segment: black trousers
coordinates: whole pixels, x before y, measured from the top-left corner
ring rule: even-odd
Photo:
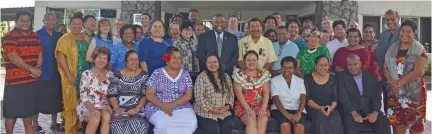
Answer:
[[[387,103],[389,88],[387,84],[384,83],[386,82],[382,82],[382,86],[383,100],[384,113],[387,114],[387,111],[388,107]]]
[[[232,116],[229,116],[224,119],[218,119],[217,121],[212,119],[202,117],[197,115],[198,127],[198,128],[201,133],[202,134],[231,134],[234,128],[235,124]]]
[[[360,133],[360,127],[365,125],[361,125],[363,124],[367,124],[373,128],[375,133],[380,134],[389,134],[391,133],[389,123],[386,117],[380,112],[377,117],[377,119],[374,124],[366,120],[364,120],[362,124],[356,123],[351,113],[345,112],[344,112],[343,116],[343,121],[345,134],[356,134]],[[368,115],[361,115],[362,117],[366,117]]]

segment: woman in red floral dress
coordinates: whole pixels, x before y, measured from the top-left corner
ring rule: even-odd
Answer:
[[[400,36],[400,40],[392,45],[388,50],[386,54],[384,68],[385,76],[391,88],[391,90],[388,95],[388,104],[387,115],[391,125],[393,126],[393,130],[395,134],[405,134],[408,128],[411,134],[419,134],[423,133],[426,110],[426,89],[425,82],[423,78],[423,74],[427,59],[425,50],[421,44],[415,40],[416,24],[412,21],[408,20],[401,24]]]
[[[266,134],[267,123],[270,118],[270,114],[269,112],[268,105],[270,93],[270,86],[269,82],[271,74],[266,70],[257,68],[258,62],[258,55],[255,51],[251,50],[246,53],[243,60],[246,67],[246,69],[244,70],[235,69],[233,75],[234,82],[233,82],[235,94],[238,99],[234,105],[235,114],[239,117],[246,126],[246,134]]]

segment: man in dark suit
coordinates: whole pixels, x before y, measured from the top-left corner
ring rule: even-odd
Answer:
[[[223,15],[218,14],[213,17],[213,28],[214,29],[200,35],[197,51],[197,54],[201,69],[206,69],[206,64],[205,62],[208,55],[211,54],[218,55],[221,59],[222,63],[225,68],[225,72],[230,75],[233,73],[233,69],[237,62],[239,56],[238,41],[236,36],[228,32],[224,31],[225,27],[225,20]]]
[[[340,100],[342,105],[342,110],[341,114],[343,118],[345,134],[358,134],[360,129],[360,124],[368,124],[374,129],[375,133],[380,134],[390,134],[390,127],[387,119],[381,111],[381,87],[373,73],[368,72],[361,69],[362,65],[361,61],[359,56],[355,54],[350,54],[347,58],[348,70],[342,71],[337,74],[338,79],[339,95]]]
[[[385,60],[385,56],[389,47],[394,43],[398,41],[399,40],[400,32],[399,20],[400,18],[398,14],[399,13],[391,9],[385,12],[385,14],[386,24],[388,28],[388,30],[383,31],[380,35],[377,48],[376,49],[376,58],[379,66],[379,70],[383,79],[383,83],[387,82],[386,81],[383,72],[383,68]],[[387,87],[384,85],[382,89],[384,96],[384,102],[386,102],[387,98]],[[384,103],[384,109],[387,110],[387,103]]]

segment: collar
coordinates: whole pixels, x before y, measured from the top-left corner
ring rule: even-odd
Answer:
[[[248,39],[245,41],[250,42],[252,42],[256,44],[263,43],[264,41],[264,39],[267,39],[262,35],[261,34],[259,40],[255,43],[252,38],[251,35],[249,35],[245,38]]]
[[[291,42],[289,39],[281,46],[283,47],[288,46]],[[278,40],[277,42],[278,46],[280,46],[280,42]]]
[[[18,28],[14,28],[13,31],[18,33],[22,35],[26,35],[30,34],[31,32],[31,30],[26,31],[25,34],[22,33]]]
[[[95,36],[95,33],[93,32],[90,34],[89,35],[85,29],[84,28],[84,32],[82,32],[90,37],[93,36]]]
[[[292,40],[293,42],[298,39],[299,35],[297,34],[295,38]]]
[[[349,73],[349,70],[347,70],[349,74],[351,74],[355,79],[356,78],[362,78],[362,72],[364,71],[360,70],[360,74],[359,74],[355,76],[353,74],[352,75],[350,71]]]
[[[221,37],[222,38],[223,38],[224,32],[223,30],[220,35]],[[218,34],[214,29],[215,36],[216,36],[217,38]]]
[[[40,33],[44,34],[48,34],[48,32],[44,26],[42,26],[41,29],[40,29],[37,31],[40,35]],[[56,33],[60,33],[54,29],[53,28],[52,35],[54,35]]]

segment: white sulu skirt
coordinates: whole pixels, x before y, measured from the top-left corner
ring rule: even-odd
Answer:
[[[182,108],[184,109],[175,110],[173,111],[173,115],[171,116],[165,113],[161,110],[158,111],[151,116],[149,122],[150,122],[155,126],[154,130],[154,134],[193,134],[197,128],[197,120],[196,115],[192,108]]]

